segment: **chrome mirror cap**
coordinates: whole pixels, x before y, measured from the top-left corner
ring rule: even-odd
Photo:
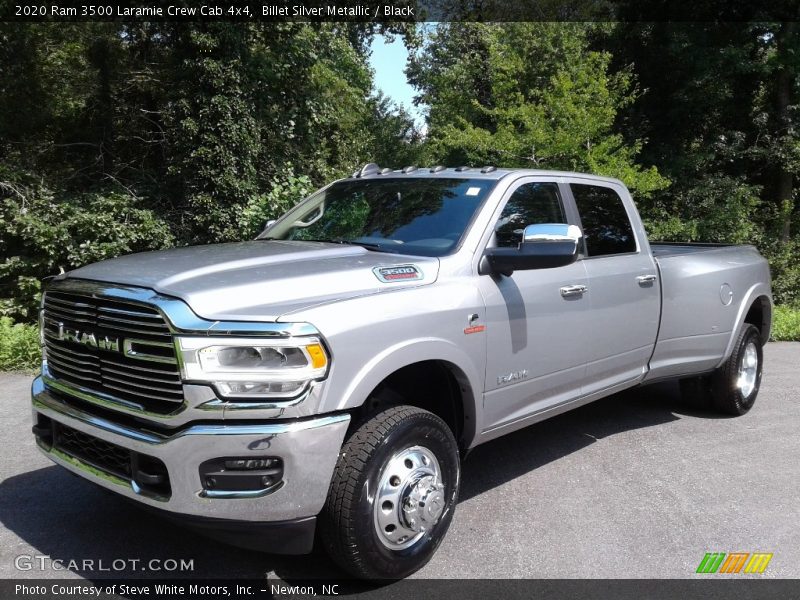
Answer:
[[[529,225],[524,229],[523,236],[523,242],[528,243],[532,242],[536,243],[547,242],[572,242],[577,243],[583,235],[579,226],[557,223],[542,224]]]

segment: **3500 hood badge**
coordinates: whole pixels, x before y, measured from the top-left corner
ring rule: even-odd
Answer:
[[[400,281],[419,280],[423,280],[423,275],[417,266],[411,264],[388,267],[374,267],[373,272],[380,281],[388,283]]]

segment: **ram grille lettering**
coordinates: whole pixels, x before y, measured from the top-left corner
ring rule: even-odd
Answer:
[[[93,333],[71,329],[64,327],[63,323],[59,323],[58,330],[58,340],[69,341],[102,350],[115,351],[120,351],[119,338],[110,338],[106,336],[98,337]]]

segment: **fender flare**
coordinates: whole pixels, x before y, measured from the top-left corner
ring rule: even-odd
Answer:
[[[436,361],[444,364],[454,376],[461,390],[463,415],[462,436],[465,448],[471,446],[482,426],[478,421],[482,418],[482,407],[478,403],[482,403],[483,393],[483,374],[479,372],[465,351],[454,343],[438,338],[417,338],[400,342],[385,349],[371,358],[354,376],[341,398],[336,409],[341,410],[361,406],[380,383],[397,371],[413,364],[425,361]]]
[[[764,283],[757,283],[748,289],[739,305],[734,327],[722,358],[716,366],[718,369],[728,359],[733,351],[733,346],[741,331],[744,326],[747,313],[756,300],[762,297],[766,298],[770,312],[769,326],[765,337],[762,331],[763,344],[768,341],[771,327],[773,304],[771,291],[768,285]]]

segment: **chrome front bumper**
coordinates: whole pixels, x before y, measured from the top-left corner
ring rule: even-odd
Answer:
[[[47,390],[40,376],[32,383],[32,398],[35,423],[38,413],[62,425],[134,452],[157,458],[163,462],[168,472],[171,490],[169,498],[158,498],[143,494],[135,482],[102,471],[76,457],[39,443],[40,450],[54,462],[87,479],[138,502],[179,515],[258,522],[292,520],[317,515],[323,507],[334,468],[350,419],[349,414],[336,414],[301,420],[274,421],[264,424],[195,424],[167,435],[131,428],[85,412],[65,403]],[[210,495],[203,488],[198,467],[202,462],[223,457],[261,457],[265,455],[283,460],[283,484],[262,494],[247,493]]]

